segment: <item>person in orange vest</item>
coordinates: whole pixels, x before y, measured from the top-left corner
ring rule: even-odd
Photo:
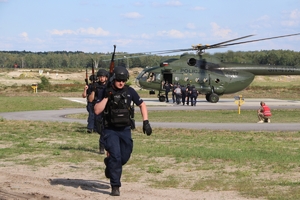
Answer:
[[[260,103],[261,107],[257,110],[258,119],[259,119],[258,123],[270,123],[270,119],[272,115],[271,112],[270,108],[262,101]]]

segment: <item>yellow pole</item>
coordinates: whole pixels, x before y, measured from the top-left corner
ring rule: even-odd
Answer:
[[[37,93],[37,86],[38,88],[37,84],[32,84],[32,86],[31,86],[33,90],[33,93]]]
[[[239,105],[238,106],[238,114],[240,114],[240,108],[243,103],[244,103],[244,98],[243,100],[242,95],[239,95],[239,97],[235,97],[236,101],[235,99],[235,104]]]

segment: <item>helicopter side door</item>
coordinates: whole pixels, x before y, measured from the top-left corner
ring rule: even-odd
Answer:
[[[163,83],[167,81],[170,83],[173,83],[173,74],[169,72],[165,73],[163,73],[163,81],[162,79]]]

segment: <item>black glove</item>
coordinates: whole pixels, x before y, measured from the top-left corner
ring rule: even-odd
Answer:
[[[110,87],[108,88],[106,88],[104,96],[104,98],[109,98],[112,94],[112,88]]]
[[[96,83],[92,83],[91,87],[91,91],[94,92],[96,92],[97,88]]]
[[[143,129],[144,135],[146,132],[147,136],[150,136],[152,132],[152,129],[148,120],[144,120],[143,123]]]

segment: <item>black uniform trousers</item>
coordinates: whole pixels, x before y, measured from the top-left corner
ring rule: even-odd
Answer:
[[[112,187],[114,186],[121,187],[121,180],[120,182],[122,171],[122,166],[125,165],[130,158],[133,148],[133,141],[131,135],[131,130],[130,126],[126,126],[128,127],[118,128],[112,127],[104,128],[104,143],[105,149],[109,154],[106,168],[107,167],[109,172],[110,178],[110,183]]]

